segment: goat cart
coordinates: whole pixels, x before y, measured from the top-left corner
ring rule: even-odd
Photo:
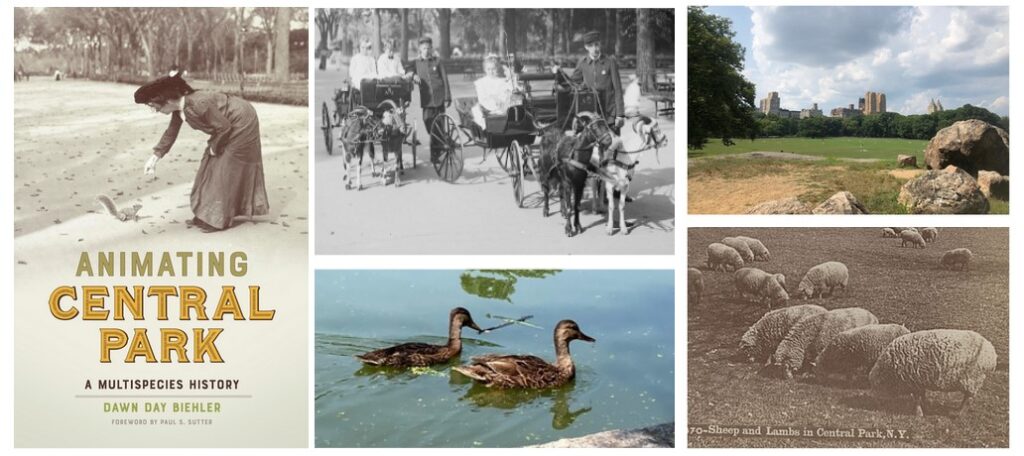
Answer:
[[[524,183],[528,176],[537,176],[540,148],[537,139],[550,124],[567,128],[579,112],[599,110],[597,98],[593,91],[573,82],[561,71],[553,73],[518,73],[512,80],[513,92],[510,105],[505,113],[486,113],[483,127],[475,119],[472,111],[477,102],[475,97],[457,98],[456,109],[459,119],[458,123],[447,114],[437,115],[431,129],[431,136],[443,146],[442,165],[444,157],[462,157],[462,149],[466,146],[477,146],[483,148],[482,161],[486,160],[488,152],[492,152],[501,168],[508,174],[512,182],[513,196],[518,207],[522,207],[525,198]]]
[[[336,91],[332,101],[335,109],[332,114],[328,100],[322,103],[321,128],[328,155],[334,155],[336,144],[345,156],[345,142],[358,147],[369,147],[380,146],[383,151],[383,159],[387,162],[388,145],[396,155],[395,179],[397,184],[401,172],[404,168],[402,157],[402,145],[409,146],[412,158],[412,168],[417,166],[416,148],[419,143],[412,119],[407,119],[407,109],[411,98],[412,82],[399,78],[362,80],[360,90],[352,90],[347,84]],[[335,129],[339,129],[341,133],[335,133]]]

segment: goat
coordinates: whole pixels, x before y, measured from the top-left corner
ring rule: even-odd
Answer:
[[[547,128],[542,138],[539,171],[544,200],[544,216],[549,216],[549,192],[556,184],[560,190],[563,215],[566,219],[565,234],[570,237],[582,233],[583,229],[579,219],[580,203],[591,165],[591,159],[595,146],[604,150],[611,145],[614,137],[607,122],[592,112],[579,112],[573,122],[573,134],[567,135],[557,126]]]
[[[634,174],[634,167],[640,163],[633,158],[633,154],[652,148],[662,147],[667,140],[656,121],[646,116],[641,116],[632,125],[633,136],[616,136],[609,147],[602,152],[596,166],[603,184],[607,201],[607,217],[606,234],[610,235],[614,234],[615,204],[618,199],[619,227],[619,232],[625,235],[629,234],[626,223],[624,208],[626,203],[628,188]],[[595,201],[599,199],[595,191]],[[592,160],[597,162],[596,157],[592,156]]]
[[[368,140],[373,125],[376,121],[367,108],[360,106],[348,113],[342,126],[341,143],[344,150],[345,167],[345,174],[343,178],[346,182],[346,189],[351,189],[353,180],[349,174],[355,171],[355,186],[356,190],[362,190],[361,177],[361,170],[364,148],[369,142],[369,152],[372,175],[377,175],[374,161],[375,155],[373,143]],[[353,165],[352,161],[358,156],[358,162]]]
[[[395,186],[401,186],[401,175],[404,169],[402,152],[401,148],[404,139],[412,127],[407,120],[407,109],[410,101],[406,101],[400,106],[390,100],[383,100],[377,108],[387,107],[381,114],[381,126],[380,139],[382,144],[385,167],[388,160],[388,152],[392,152],[396,155],[395,176]],[[386,179],[387,172],[382,170],[382,179]]]

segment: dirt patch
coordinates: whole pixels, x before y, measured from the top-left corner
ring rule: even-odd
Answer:
[[[896,169],[888,171],[889,174],[898,179],[907,180],[911,179],[925,172],[925,169]]]
[[[807,186],[800,182],[804,180],[801,173],[794,173],[779,174],[755,177],[740,180],[716,178],[691,178],[688,183],[688,212],[692,214],[742,214],[748,209],[760,203],[802,194],[807,190]]]

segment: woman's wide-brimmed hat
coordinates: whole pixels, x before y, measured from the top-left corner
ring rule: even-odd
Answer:
[[[171,75],[162,77],[147,83],[138,88],[134,95],[135,103],[140,104],[145,104],[155,100],[165,100],[186,95],[194,91],[181,76],[180,70]]]

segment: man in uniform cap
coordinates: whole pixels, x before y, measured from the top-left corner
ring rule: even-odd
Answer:
[[[597,31],[589,31],[583,35],[583,42],[588,54],[580,59],[571,77],[577,83],[581,82],[596,93],[601,114],[609,123],[617,134],[624,120],[624,113],[623,94],[618,66],[614,57],[605,55],[601,52],[601,37]]]
[[[431,160],[435,164],[439,158],[441,145],[436,142],[430,134],[430,129],[437,115],[444,113],[451,103],[451,94],[446,71],[439,59],[433,52],[432,39],[428,37],[424,37],[419,40],[419,55],[413,63],[414,68],[408,75],[412,76],[419,89],[420,95],[420,103],[423,110],[422,117],[430,138]]]

